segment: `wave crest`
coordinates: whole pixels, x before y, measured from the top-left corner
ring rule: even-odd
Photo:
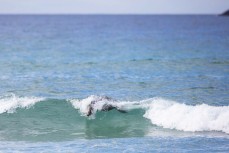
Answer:
[[[11,94],[9,95],[1,96],[0,99],[0,114],[7,112],[7,113],[11,113],[16,112],[14,111],[18,108],[28,108],[35,104],[36,103],[40,101],[46,100],[44,99],[46,98],[38,97],[21,97],[14,95],[16,94]]]
[[[104,105],[111,105],[121,110],[130,111],[128,110],[139,109],[147,108],[148,106],[149,100],[145,101],[136,102],[120,101],[115,100],[106,96],[100,96],[92,95],[86,98],[81,100],[75,99],[68,100],[72,103],[72,104],[74,108],[79,110],[82,116],[87,116],[87,115],[89,111],[90,104],[93,102],[97,102],[93,104],[93,109],[92,116],[89,118],[95,118],[95,115],[97,111],[102,111]]]
[[[144,115],[144,117],[150,119],[152,123],[158,126],[165,128],[180,130],[185,131],[189,131],[193,132],[200,131],[221,131],[229,134],[229,106],[220,106],[222,107],[211,106],[204,104],[194,106],[178,103],[173,101],[167,100],[160,98],[155,98],[151,103],[149,108]]]

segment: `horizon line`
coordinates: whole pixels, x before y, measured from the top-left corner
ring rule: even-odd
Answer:
[[[208,13],[0,13],[0,15],[214,15],[218,16],[216,15],[220,15],[222,14]]]

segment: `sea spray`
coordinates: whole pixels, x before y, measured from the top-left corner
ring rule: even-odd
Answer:
[[[121,110],[129,111],[135,109],[141,109],[148,108],[150,101],[148,100],[131,102],[129,101],[118,101],[111,98],[105,98],[102,96],[92,95],[86,98],[81,100],[75,99],[67,100],[70,101],[75,109],[79,110],[82,116],[87,116],[87,114],[89,110],[89,106],[92,102],[96,102],[93,104],[93,108],[92,117],[89,118],[95,118],[95,116],[96,112],[101,111],[103,107],[103,105],[111,105],[120,109]]]
[[[17,96],[14,94],[8,94],[10,95],[1,96],[0,99],[0,114],[5,112],[9,113],[13,113],[17,108],[28,108],[38,102],[45,100],[45,98],[39,97],[21,97]]]
[[[210,106],[206,104],[197,105],[193,106],[179,103],[173,101],[167,100],[160,98],[156,98],[152,100],[152,101],[149,108],[143,116],[151,120],[152,124],[166,128],[179,130],[195,132],[196,131],[221,131],[226,133],[229,134],[229,106]]]

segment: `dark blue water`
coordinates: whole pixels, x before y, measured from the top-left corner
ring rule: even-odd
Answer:
[[[10,149],[15,144],[15,149],[30,152],[30,146],[35,146],[35,152],[47,150],[46,145],[54,147],[60,146],[61,150],[66,149],[66,145],[74,151],[82,151],[87,145],[98,146],[97,152],[108,150],[114,152],[122,150],[125,145],[125,151],[140,152],[140,148],[136,148],[135,143],[144,141],[139,145],[143,148],[142,152],[155,151],[167,152],[166,147],[176,146],[175,152],[189,152],[193,150],[197,152],[228,152],[229,111],[228,107],[229,101],[229,18],[216,16],[168,16],[146,15],[42,15],[0,15],[0,132],[0,149],[4,152],[10,152],[16,150],[7,150],[5,145],[9,144]],[[171,108],[167,112],[163,110],[156,116],[160,121],[155,120],[153,113],[149,111],[148,116],[142,117],[145,111],[137,110],[128,116],[111,117],[121,115],[113,112],[109,115],[101,115],[93,120],[89,120],[85,117],[80,116],[80,111],[75,109],[67,99],[84,99],[91,95],[104,95],[109,96],[119,101],[138,101],[156,97],[162,97],[162,102],[155,101],[161,106]],[[125,144],[113,147],[106,145],[108,141],[117,144]],[[176,121],[177,116],[173,111],[186,117]],[[167,106],[171,99],[175,102],[174,107]],[[188,125],[191,121],[201,123],[196,126]],[[105,132],[111,125],[115,128]],[[170,123],[163,120],[165,118],[174,122]],[[194,121],[189,117],[195,114]],[[158,145],[165,141],[165,146]],[[180,104],[185,102],[185,108]],[[84,131],[89,128],[89,134]],[[99,130],[104,125],[103,131]],[[109,124],[121,124],[121,126]],[[35,105],[39,101],[43,102]],[[106,143],[100,148],[102,143]],[[170,118],[171,114],[175,115]]]

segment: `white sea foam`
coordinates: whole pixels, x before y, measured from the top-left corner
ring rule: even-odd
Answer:
[[[197,105],[193,106],[179,103],[173,101],[167,100],[160,98],[154,98],[151,103],[149,108],[143,116],[151,120],[152,124],[154,124],[158,126],[162,126],[163,128],[167,128],[186,131],[193,131],[191,132],[200,131],[221,131],[229,134],[229,106],[223,106],[219,107],[206,105],[206,104]]]
[[[198,105],[192,106],[161,98],[152,98],[140,101],[131,102],[127,101],[116,101],[107,99],[103,99],[102,97],[93,95],[83,100],[70,100],[73,106],[80,111],[83,116],[86,116],[89,110],[89,106],[92,101],[100,101],[94,105],[93,113],[91,118],[94,118],[97,111],[101,111],[103,104],[111,104],[123,110],[129,111],[133,109],[143,109],[146,111],[144,117],[151,120],[152,124],[166,128],[192,132],[199,131],[221,131],[229,134],[229,106],[212,106],[205,104]]]
[[[40,101],[42,101],[46,98],[36,97],[20,97],[13,94],[11,94],[9,95],[0,97],[0,114],[5,113],[3,112],[12,113],[18,108],[28,108],[36,103]]]

